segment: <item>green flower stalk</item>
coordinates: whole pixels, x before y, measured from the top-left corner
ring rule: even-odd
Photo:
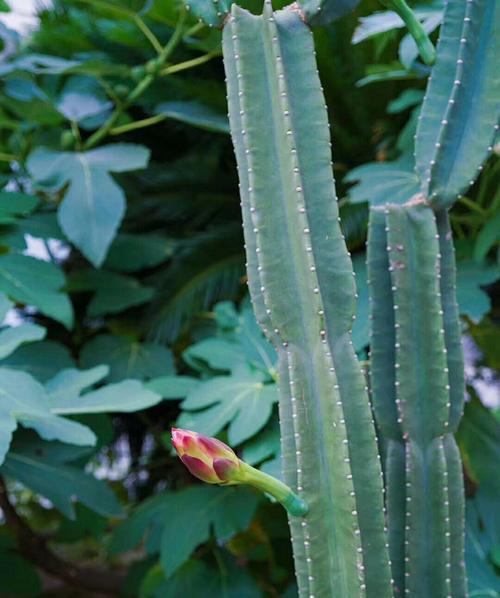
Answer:
[[[215,438],[210,438],[192,431],[172,428],[172,442],[182,462],[193,475],[206,483],[224,485],[248,484],[266,493],[282,504],[289,514],[298,517],[307,514],[308,510],[307,504],[286,485],[279,480],[258,470],[239,459],[232,449],[224,443]]]

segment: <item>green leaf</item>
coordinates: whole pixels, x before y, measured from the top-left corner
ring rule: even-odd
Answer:
[[[163,262],[172,255],[174,247],[173,242],[169,239],[159,235],[153,234],[141,234],[119,233],[116,237],[111,245],[105,262],[103,267],[121,272],[133,272],[156,266]]]
[[[172,101],[160,104],[155,111],[156,114],[161,114],[169,118],[197,127],[211,131],[229,134],[229,123],[226,115],[218,112],[211,108],[196,101]]]
[[[38,198],[23,193],[7,192],[0,192],[0,224],[4,225],[13,223],[18,218],[26,215],[32,212],[36,207],[38,203]]]
[[[71,520],[75,518],[74,498],[96,512],[104,516],[119,516],[122,512],[121,507],[112,491],[108,487],[104,481],[99,480],[75,467],[47,462],[46,460],[26,456],[20,453],[10,452],[1,469],[3,474],[20,482],[51,501],[55,507]]]
[[[500,577],[494,567],[495,550],[500,542],[500,522],[498,504],[498,494],[480,487],[473,499],[466,500],[465,551],[467,573],[470,596],[485,598],[497,597],[500,586]]]
[[[479,262],[485,259],[486,256],[490,250],[500,239],[500,210],[490,218],[488,220],[477,236],[474,247],[474,259]]]
[[[207,364],[211,368],[215,370],[230,371],[236,364],[244,362],[244,357],[238,351],[238,346],[233,342],[218,338],[210,338],[201,341],[189,347],[184,351],[183,356],[184,360],[189,364],[196,367],[196,361],[201,361]]]
[[[162,400],[161,396],[147,389],[137,380],[124,380],[115,384],[110,384],[99,389],[80,396],[73,394],[67,394],[64,390],[64,378],[59,378],[57,386],[57,392],[49,395],[50,403],[50,408],[53,413],[67,415],[90,413],[126,413],[146,409],[157,404]],[[82,372],[81,376],[86,376],[89,372]]]
[[[14,352],[20,345],[24,343],[43,339],[46,333],[46,329],[40,326],[32,324],[23,324],[16,327],[10,327],[0,331],[0,359],[3,359]]]
[[[179,426],[194,430],[211,437],[216,434],[229,424],[228,437],[230,444],[235,445],[240,444],[258,432],[267,422],[271,414],[273,405],[278,399],[277,388],[275,384],[264,384],[265,375],[258,371],[252,371],[245,367],[237,368],[230,376],[218,376],[198,385],[187,397],[181,406],[183,411],[178,421]]]
[[[127,378],[148,379],[176,373],[173,358],[171,351],[166,346],[154,343],[142,343],[130,340],[122,336],[102,334],[95,337],[85,344],[80,355],[80,360],[83,367],[88,368],[104,363],[108,365],[110,369],[108,380],[114,382]]]
[[[3,322],[8,312],[13,306],[14,305],[3,292],[0,292],[0,322]]]
[[[384,163],[370,163],[352,169],[343,180],[347,183],[358,183],[349,189],[349,200],[355,203],[368,202],[372,205],[380,205],[388,202],[395,203],[403,203],[408,200],[420,190],[418,178],[414,170],[412,159],[404,157],[397,161]]]
[[[198,379],[186,376],[162,376],[151,380],[145,384],[146,388],[162,396],[163,399],[180,399],[184,398],[197,387],[201,383]]]
[[[256,465],[272,457],[277,457],[280,453],[280,432],[278,418],[272,418],[264,430],[244,444],[242,459],[251,465]]]
[[[207,540],[210,534],[210,529],[213,525],[216,538],[220,542],[225,542],[237,532],[245,530],[251,521],[260,497],[255,493],[242,488],[216,488],[208,486],[192,486],[176,493],[168,495],[168,516],[165,521],[161,539],[161,563],[167,576],[172,575],[189,557],[197,546]]]
[[[56,105],[59,112],[66,117],[69,121],[79,122],[87,118],[98,115],[110,109],[112,106],[111,102],[102,99],[92,94],[78,91],[65,90],[62,94]]]
[[[0,446],[2,450],[0,454],[0,462],[2,461],[8,448],[12,433],[20,422],[25,427],[34,428],[46,441],[55,439],[72,444],[83,445],[91,445],[95,443],[95,436],[90,429],[77,422],[59,417],[50,411],[48,397],[43,386],[28,374],[6,368],[0,368]]]
[[[492,283],[500,278],[500,268],[497,266],[479,263],[471,261],[457,261],[457,298],[460,314],[468,316],[473,321],[477,323],[491,310],[491,301],[489,296],[481,287]]]
[[[154,288],[142,286],[136,278],[112,272],[107,272],[103,270],[89,270],[76,271],[69,279],[67,288],[70,293],[81,291],[95,291],[87,309],[88,315],[93,317],[110,313],[118,313],[130,307],[144,303],[151,299],[154,293]]]
[[[15,552],[1,550],[0,553],[0,593],[5,596],[18,596],[26,598],[33,598],[41,594],[42,586],[38,572],[33,564]]]
[[[9,12],[11,11],[10,7],[7,3],[6,0],[0,0],[0,12]]]
[[[470,477],[481,485],[488,485],[496,495],[500,497],[500,479],[498,475],[498,464],[500,460],[500,423],[488,409],[482,405],[478,399],[474,398],[471,402],[465,404],[464,416],[460,425],[457,437],[465,467]]]
[[[163,493],[156,496],[151,497],[141,502],[132,514],[114,530],[108,545],[108,551],[112,554],[116,554],[130,550],[136,547],[150,532],[153,526],[160,529],[168,516],[169,503],[168,501],[169,493]]]
[[[31,343],[25,345],[21,345],[17,350],[3,361],[2,365],[20,370],[30,374],[42,383],[56,375],[59,370],[66,368],[70,368],[74,366],[74,362],[67,347],[55,341],[49,340]]]
[[[77,401],[80,395],[83,390],[94,385],[99,382],[109,374],[109,367],[102,365],[88,370],[80,370],[73,368],[61,370],[58,374],[46,382],[45,387],[51,404],[57,404],[58,401],[65,400]]]
[[[208,566],[205,562],[198,560],[189,560],[167,580],[157,586],[153,594],[153,598],[176,598],[180,596],[188,596],[192,598],[260,598],[263,594],[250,574],[246,565],[237,563],[235,557],[225,552],[218,551],[219,568],[215,569]]]
[[[379,12],[375,12],[367,16],[359,17],[359,24],[355,30],[351,42],[355,44],[359,43],[370,37],[395,29],[402,28],[405,26],[404,21],[394,11],[383,11]]]
[[[61,323],[68,329],[73,326],[73,312],[71,304],[66,294],[59,291],[65,285],[65,279],[61,270],[54,264],[23,255],[13,253],[0,255],[0,289],[18,302],[37,307],[43,314]]]
[[[411,88],[404,90],[398,97],[390,102],[387,106],[387,112],[390,114],[397,114],[402,112],[414,106],[419,104],[422,100],[424,93],[422,90]]]
[[[62,229],[66,235],[97,268],[102,264],[125,211],[125,197],[122,190],[111,177],[110,172],[122,172],[145,168],[149,159],[149,150],[142,146],[131,144],[113,144],[86,152],[57,152],[44,148],[37,148],[29,157],[27,166],[36,183],[42,186],[53,188],[61,187],[66,183],[70,184],[58,212],[58,218]]]

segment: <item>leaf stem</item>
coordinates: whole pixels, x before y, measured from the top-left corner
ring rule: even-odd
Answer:
[[[154,68],[142,78],[120,106],[116,108],[104,124],[88,138],[83,147],[87,150],[97,145],[102,139],[108,135],[126,108],[132,104],[145,92],[155,79],[156,75],[161,69],[181,40],[183,36],[183,30],[186,14],[184,9],[180,16],[173,34],[155,61]]]
[[[12,154],[4,153],[0,152],[0,161],[2,161],[9,162],[18,160],[17,156],[16,156]]]
[[[219,55],[219,51],[213,51],[199,57],[176,64],[169,66],[158,73],[162,76],[168,75],[192,68],[205,63],[209,61],[213,58]]]
[[[166,119],[166,115],[160,114],[151,117],[116,127],[110,130],[109,135],[118,135],[124,133],[156,124]]]
[[[149,41],[156,51],[159,56],[162,51],[162,46],[160,42],[153,32],[139,15],[133,14],[133,19],[137,26],[142,32]]]

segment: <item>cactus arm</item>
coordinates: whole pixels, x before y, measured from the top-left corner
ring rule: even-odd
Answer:
[[[390,547],[396,591],[416,596],[466,597],[463,536],[464,522],[463,482],[460,456],[452,434],[456,429],[462,410],[464,390],[458,309],[456,304],[454,251],[447,212],[440,209],[436,214],[421,195],[402,205],[372,206],[370,213],[368,259],[373,332],[371,342],[376,350],[371,359],[377,378],[395,376],[396,404],[403,434],[399,441],[396,430],[387,425],[385,411],[375,408],[381,430],[388,439],[386,469],[386,481]],[[385,320],[380,300],[393,307],[395,333],[388,332],[396,350],[382,343],[383,328],[376,326]],[[390,275],[391,301],[383,300],[382,290],[388,293],[387,271]],[[383,259],[384,232],[386,236],[388,262]],[[374,393],[374,404],[383,402],[383,398]],[[404,564],[401,558],[404,541]],[[376,348],[385,348],[379,355]]]
[[[336,20],[355,9],[361,0],[298,0],[304,14],[306,21],[312,25],[326,25],[331,22]]]
[[[448,375],[450,388],[450,403],[449,426],[450,432],[456,432],[460,420],[463,414],[465,391],[464,360],[461,338],[459,311],[456,296],[456,277],[455,254],[451,228],[447,210],[438,210],[436,214],[436,220],[439,237],[439,250],[441,255],[440,268],[440,289],[441,293],[447,358]]]
[[[211,27],[221,27],[223,24],[225,19],[230,11],[233,0],[185,0],[186,8],[199,20],[205,23]]]
[[[420,55],[424,63],[430,66],[434,64],[436,55],[435,49],[428,35],[410,7],[408,5],[405,0],[379,0],[383,5],[397,13],[405,23],[410,34],[413,38],[417,46]]]
[[[393,288],[396,334],[396,379],[402,415],[402,430],[421,446],[425,446],[432,438],[446,433],[448,414],[448,379],[440,291],[437,277],[439,248],[434,214],[428,206],[418,203],[408,206],[391,206],[387,213],[388,239],[388,251]]]
[[[496,0],[449,0],[446,6],[437,53],[436,63],[430,78],[420,117],[416,141],[416,162],[423,192],[436,207],[448,207],[474,181],[486,157],[491,150],[495,133],[498,129],[500,86],[500,72],[497,61],[500,50],[500,37],[497,32],[500,25],[500,3]]]
[[[453,436],[449,434],[444,437],[444,445],[448,474],[448,493],[450,528],[450,557],[451,597],[456,598],[467,598],[467,586],[464,551],[464,529],[465,511],[464,488],[462,464],[459,450]]]
[[[249,283],[256,310],[266,314],[259,319],[277,347],[280,361],[280,406],[285,480],[306,500],[311,510],[302,520],[290,518],[300,595],[356,597],[375,587],[377,597],[391,596],[390,577],[382,511],[382,488],[373,427],[361,371],[350,346],[350,329],[355,300],[352,270],[339,227],[332,172],[326,111],[316,68],[311,34],[295,6],[273,14],[268,4],[261,18],[235,7],[225,27],[223,37],[231,127],[240,173],[245,169],[247,176],[241,177],[243,210],[250,278],[258,274],[258,284]],[[337,381],[336,363],[352,371]],[[370,561],[365,546],[377,557]],[[256,253],[256,262],[249,258],[253,247]],[[358,433],[366,424],[368,432]]]

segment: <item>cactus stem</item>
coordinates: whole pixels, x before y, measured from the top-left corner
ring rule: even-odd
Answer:
[[[395,11],[405,23],[409,32],[414,39],[419,51],[421,57],[425,64],[431,66],[435,63],[436,52],[434,46],[420,23],[411,9],[408,5],[405,0],[380,0],[382,4]]]

